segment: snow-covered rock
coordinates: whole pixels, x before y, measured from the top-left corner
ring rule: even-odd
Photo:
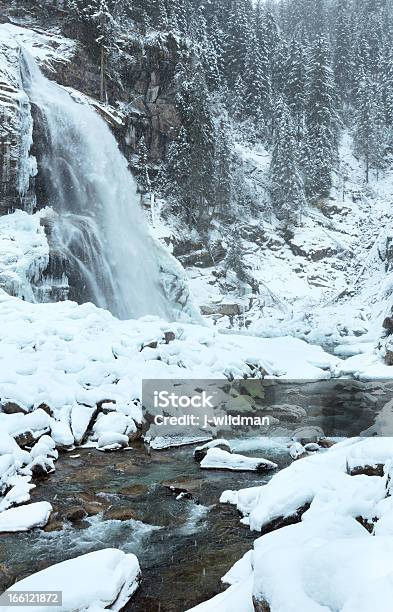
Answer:
[[[250,471],[265,472],[273,470],[277,468],[277,464],[262,458],[248,457],[238,454],[233,454],[219,448],[210,448],[201,462],[200,467],[204,469],[214,469],[238,471]]]
[[[116,433],[118,432],[110,432],[110,431],[102,434],[98,439],[97,445],[97,449],[101,451],[111,451],[118,450],[127,446],[128,446],[129,439],[127,435]]]
[[[116,612],[124,607],[138,588],[140,580],[140,568],[136,556],[114,549],[105,549],[80,556],[49,567],[14,584],[7,592],[20,591],[61,591],[63,597],[62,606],[39,606],[35,608],[38,612],[68,612],[72,610],[76,612],[110,609]],[[10,612],[14,609],[5,607],[5,612]]]
[[[27,531],[33,528],[42,527],[46,525],[52,511],[52,507],[50,503],[46,502],[37,502],[34,503],[13,508],[0,512],[0,532],[8,532]]]
[[[315,453],[295,462],[277,474],[264,486],[241,490],[237,492],[224,492],[221,497],[221,502],[234,503],[242,514],[247,517],[242,520],[250,525],[251,529],[259,531],[277,519],[286,519],[297,515],[298,511],[306,509],[310,503],[310,508],[307,512],[308,516],[318,508],[318,512],[342,512],[354,517],[361,516],[372,519],[373,507],[379,500],[385,497],[386,483],[384,479],[377,476],[369,477],[364,475],[352,476],[347,473],[348,463],[353,455],[357,456],[355,463],[362,465],[372,465],[377,460],[384,463],[390,461],[393,446],[390,439],[370,440],[355,439],[338,443],[325,453]]]
[[[151,438],[145,436],[145,441],[149,443],[150,448],[154,450],[163,450],[165,449],[191,445],[211,440],[211,435],[203,435],[199,434],[191,435],[183,434],[179,435],[175,434],[169,434],[164,436],[156,436]]]
[[[292,459],[296,460],[305,456],[306,454],[306,450],[304,446],[298,442],[294,442],[296,443],[292,444],[289,450],[289,453],[292,458]]]
[[[207,453],[210,448],[219,448],[226,451],[230,453],[231,449],[230,445],[228,441],[224,439],[214,439],[204,444],[199,446],[194,449],[193,456],[196,461],[201,461],[205,457]]]

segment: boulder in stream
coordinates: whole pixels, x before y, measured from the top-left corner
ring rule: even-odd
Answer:
[[[218,448],[210,448],[199,466],[204,469],[232,470],[233,471],[254,471],[264,473],[278,468],[277,464],[263,458],[249,457],[237,454],[232,454]]]

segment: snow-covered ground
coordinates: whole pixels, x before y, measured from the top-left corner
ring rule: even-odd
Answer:
[[[340,149],[340,163],[330,198],[304,210],[298,226],[291,228],[291,232],[285,232],[280,222],[267,209],[251,218],[241,216],[236,234],[241,244],[243,265],[258,286],[258,294],[246,283],[239,282],[235,275],[222,272],[221,264],[208,268],[188,267],[190,283],[196,302],[212,313],[207,316],[219,327],[245,329],[254,334],[266,337],[293,335],[319,345],[328,346],[344,357],[368,352],[378,344],[382,331],[381,326],[392,305],[393,272],[386,270],[387,241],[392,237],[390,205],[393,198],[393,174],[390,169],[376,177],[372,172],[369,185],[365,183],[363,166],[354,156],[352,139],[348,133],[343,133]],[[256,196],[261,203],[266,201],[267,172],[271,156],[261,147],[251,148],[242,144],[236,148],[255,184]],[[230,245],[230,231],[219,224],[210,237],[228,249]],[[224,314],[227,304],[237,306],[229,316]]]
[[[222,493],[221,503],[234,503],[243,516],[242,523],[257,531],[273,529],[274,521],[281,520],[283,525],[257,539],[253,550],[249,552],[224,576],[223,581],[231,586],[222,594],[194,608],[195,612],[226,612],[235,608],[239,612],[253,611],[253,600],[263,609],[272,612],[321,612],[326,609],[344,612],[390,611],[393,592],[391,475],[393,451],[392,439],[356,439],[342,441],[327,451],[301,459],[276,475],[264,486]],[[294,524],[288,524],[290,518]]]

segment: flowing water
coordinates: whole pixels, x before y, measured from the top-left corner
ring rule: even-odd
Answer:
[[[41,146],[35,142],[38,160],[39,181],[42,187],[40,207],[47,206],[52,207],[50,245],[58,260],[62,261],[72,277],[70,284],[74,292],[70,297],[84,301],[91,301],[121,318],[137,317],[150,314],[171,318],[172,313],[160,282],[160,263],[140,208],[134,180],[128,170],[127,163],[107,125],[92,108],[85,104],[77,103],[66,90],[46,78],[29,55],[24,53],[22,67],[24,86],[28,94],[41,130]]]
[[[252,473],[202,470],[194,460],[192,447],[155,452],[151,452],[140,442],[134,442],[131,450],[105,454],[85,447],[60,456],[55,471],[32,491],[32,501],[49,500],[54,508],[49,531],[35,530],[29,533],[3,534],[0,539],[0,592],[24,577],[58,562],[95,550],[112,547],[135,553],[139,557],[143,578],[141,587],[125,609],[134,612],[182,612],[215,595],[223,589],[220,579],[244,553],[251,549],[257,535],[241,524],[235,507],[219,504],[220,494],[227,489],[235,490],[266,483],[271,476]],[[303,406],[308,412],[307,423],[330,428],[339,434],[357,435],[353,427],[366,428],[372,424],[376,415],[393,396],[393,382],[362,383],[349,380],[331,380],[306,383],[283,381],[268,381],[264,403],[269,406],[278,405]],[[288,447],[279,440],[260,438],[254,429],[251,437],[234,438],[230,444],[236,451],[249,456],[261,456],[274,461],[283,469],[290,461]],[[190,498],[177,497],[181,490],[190,492]],[[83,509],[90,515],[83,518]]]
[[[16,580],[55,563],[91,551],[113,546],[137,555],[142,569],[143,580],[140,589],[125,609],[134,612],[181,612],[215,595],[223,589],[220,579],[240,557],[251,548],[255,535],[239,523],[239,516],[235,508],[218,503],[221,492],[226,489],[253,486],[267,482],[269,477],[253,473],[212,472],[201,470],[193,459],[191,447],[149,454],[140,443],[135,443],[132,451],[103,454],[93,450],[77,449],[78,458],[63,454],[58,460],[55,473],[37,487],[33,494],[33,501],[50,500],[56,512],[63,516],[83,499],[96,500],[114,509],[132,511],[133,518],[124,521],[107,519],[101,514],[73,523],[68,523],[65,529],[48,533],[38,530],[25,534],[3,535],[0,542],[0,592]],[[276,448],[267,454],[282,466],[288,463],[288,453]],[[192,491],[192,499],[176,499],[177,495],[168,488],[169,484]]]

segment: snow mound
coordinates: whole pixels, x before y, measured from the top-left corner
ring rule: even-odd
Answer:
[[[229,610],[233,604],[239,612],[248,612],[252,599],[260,609],[268,609],[272,612],[321,612],[328,609],[340,612],[369,612],[374,609],[389,612],[393,593],[393,533],[391,483],[393,444],[392,438],[357,438],[343,441],[323,453],[314,454],[296,462],[276,475],[264,486],[222,493],[221,502],[235,504],[244,516],[242,522],[249,525],[251,529],[270,531],[255,541],[253,550],[231,570],[237,578],[226,592],[226,607],[217,606],[217,610]],[[200,611],[214,609],[214,599],[200,606]],[[237,592],[241,589],[244,596],[238,601]]]
[[[103,610],[108,608],[114,611],[118,611],[122,609],[137,589],[140,581],[140,568],[136,556],[114,549],[105,549],[77,557],[52,566],[14,584],[7,592],[20,591],[61,591],[63,597],[62,606],[39,606],[34,608],[38,612],[58,612]],[[5,612],[11,612],[12,608],[5,607]]]

